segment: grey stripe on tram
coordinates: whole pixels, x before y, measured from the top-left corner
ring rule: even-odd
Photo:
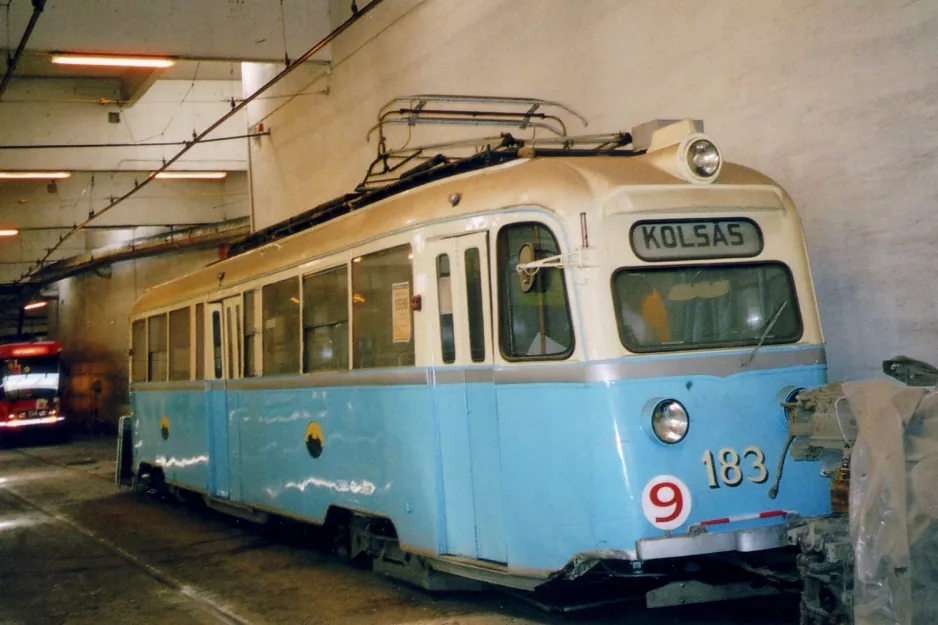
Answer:
[[[494,368],[490,367],[466,368],[449,367],[359,371],[223,380],[137,383],[132,388],[136,391],[195,391],[210,388],[214,390],[281,390],[311,388],[384,386],[417,386],[474,383],[519,384],[550,383],[591,383],[691,375],[725,377],[749,371],[827,364],[824,347],[761,351],[748,365],[749,350],[729,353],[647,357],[632,357],[612,362],[582,363],[521,363]]]

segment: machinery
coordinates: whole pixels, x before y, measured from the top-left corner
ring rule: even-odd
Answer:
[[[932,557],[938,547],[938,497],[934,486],[938,471],[938,392],[922,387],[938,383],[938,368],[902,356],[883,362],[883,372],[906,384],[900,387],[887,380],[839,383],[793,393],[785,404],[790,433],[779,464],[781,468],[789,451],[793,461],[820,461],[821,471],[831,479],[832,516],[807,520],[789,531],[789,542],[800,547],[797,566],[803,583],[801,624],[855,623],[859,625],[938,623],[938,567]],[[785,484],[780,472],[769,496],[796,485]]]

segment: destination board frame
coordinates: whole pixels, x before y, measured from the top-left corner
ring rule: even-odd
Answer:
[[[644,219],[634,222],[631,226],[629,232],[629,241],[632,251],[640,260],[651,263],[661,263],[683,261],[756,258],[764,251],[764,236],[761,228],[756,221],[747,217],[722,217],[720,218],[687,218],[665,219]],[[754,247],[745,247],[733,253],[731,245],[719,248],[711,245],[698,247],[703,252],[698,254],[688,253],[681,253],[654,255],[647,254],[635,244],[636,232],[643,227],[653,226],[657,227],[668,226],[678,227],[691,224],[695,225],[726,226],[733,224],[745,224],[751,228],[758,239],[758,245]],[[697,247],[693,246],[681,245],[674,248],[685,250]]]

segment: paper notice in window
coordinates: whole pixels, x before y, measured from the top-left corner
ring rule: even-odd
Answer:
[[[392,310],[393,342],[397,343],[411,341],[410,287],[408,282],[392,283]]]

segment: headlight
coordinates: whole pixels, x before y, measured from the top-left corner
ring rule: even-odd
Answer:
[[[706,139],[699,139],[692,142],[688,147],[686,153],[687,164],[693,174],[702,178],[709,178],[715,175],[719,171],[721,163],[721,156],[715,144]]]
[[[810,422],[810,416],[805,410],[803,403],[798,401],[799,395],[806,390],[800,387],[792,389],[790,386],[783,389],[779,394],[783,397],[781,405],[783,409],[782,416],[783,425],[790,433],[794,430],[798,430],[800,424],[805,424]]]
[[[689,422],[687,411],[681,403],[675,400],[666,400],[659,403],[654,409],[652,415],[652,428],[657,438],[665,444],[675,444],[683,440],[688,432]]]

